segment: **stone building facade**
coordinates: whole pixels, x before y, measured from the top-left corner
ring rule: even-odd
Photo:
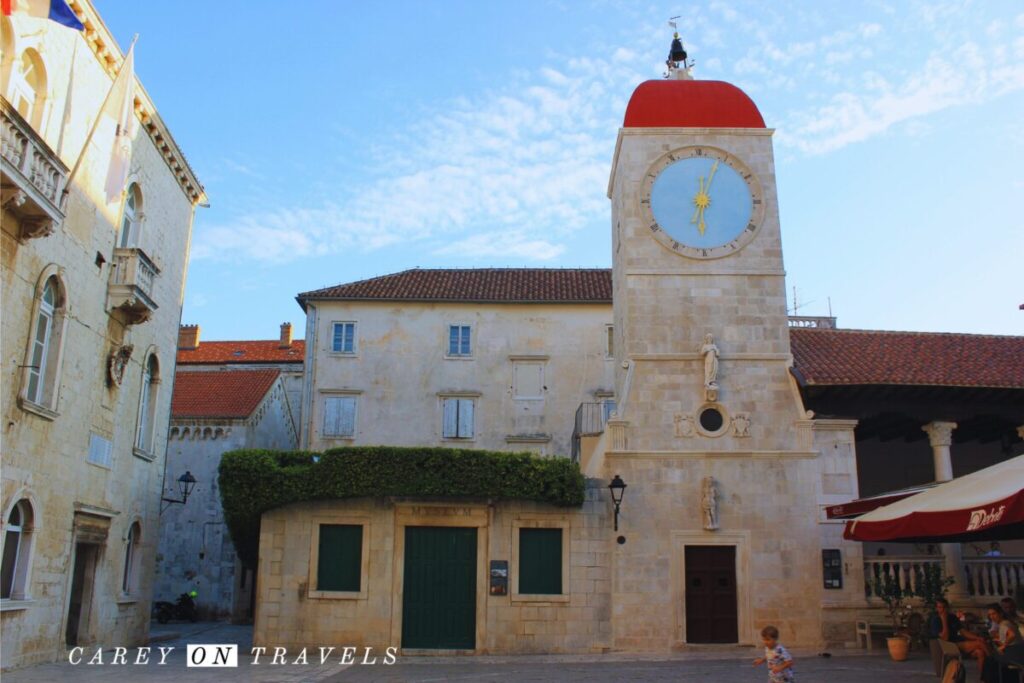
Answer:
[[[302,294],[298,297],[307,314],[306,372],[303,399],[302,446],[316,450],[349,444],[432,445],[561,454],[570,453],[575,411],[581,403],[609,402],[614,391],[610,339],[610,285],[604,270],[489,269],[436,271],[415,269],[393,275]]]
[[[494,653],[628,651],[666,652],[699,644],[756,644],[763,625],[776,624],[787,644],[808,647],[855,645],[855,620],[881,614],[872,586],[878,575],[936,564],[957,579],[956,604],[992,601],[994,587],[984,572],[1001,573],[1000,591],[1024,583],[1024,557],[968,558],[969,547],[879,547],[842,540],[842,520],[832,513],[862,494],[939,481],[1024,453],[1024,338],[839,330],[833,320],[788,317],[771,132],[748,96],[726,83],[692,81],[680,70],[671,79],[640,84],[630,101],[614,152],[610,185],[612,271],[506,270],[410,271],[299,295],[307,314],[307,355],[302,444],[314,450],[341,444],[443,445],[519,449],[510,435],[550,436],[544,456],[576,456],[587,479],[587,502],[577,510],[503,501],[374,499],[298,502],[263,514],[254,641],[260,645],[401,647],[401,651]],[[539,400],[519,391],[516,362],[542,365],[543,422],[516,399]],[[600,406],[593,427],[580,425],[587,403]],[[620,504],[613,505],[611,483],[625,483]],[[576,414],[568,443],[558,432]],[[463,400],[474,419],[462,432]]]
[[[124,57],[95,9],[85,0],[69,3],[86,27],[80,32],[42,19],[1,16],[0,106],[2,110],[2,287],[3,291],[2,472],[3,585],[0,612],[3,632],[2,665],[5,669],[59,658],[69,645],[138,644],[147,639],[174,359],[193,215],[206,196],[146,92],[136,83],[133,109],[139,125],[132,143],[128,179],[120,196],[109,202],[103,189],[114,139],[114,123],[101,123],[87,146],[87,135]]]
[[[165,506],[161,519],[160,538],[156,561],[154,599],[173,602],[182,592],[197,591],[196,605],[202,618],[245,621],[251,618],[254,575],[240,564],[226,529],[218,485],[218,469],[222,453],[245,448],[291,450],[297,447],[304,346],[303,341],[291,339],[291,323],[284,323],[279,339],[248,341],[200,341],[200,327],[188,324],[180,328],[174,389],[167,449],[167,469],[172,480],[188,470],[198,480],[186,504]]]

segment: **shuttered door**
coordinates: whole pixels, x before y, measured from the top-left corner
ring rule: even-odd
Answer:
[[[735,551],[735,546],[685,546],[686,597],[686,642],[691,643],[737,643],[738,639]]]
[[[405,542],[402,629],[402,647],[428,649],[475,649],[477,530],[473,528],[443,527],[406,527]]]

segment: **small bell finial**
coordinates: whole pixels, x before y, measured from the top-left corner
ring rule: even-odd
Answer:
[[[668,23],[672,27],[674,31],[669,53],[666,62],[668,73],[664,74],[666,78],[687,79],[693,79],[689,72],[693,62],[687,63],[687,54],[682,43],[677,30],[677,25],[674,20],[680,18],[677,16],[671,18]]]

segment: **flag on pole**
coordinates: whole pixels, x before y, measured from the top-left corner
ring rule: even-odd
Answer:
[[[100,115],[113,117],[117,124],[105,186],[106,198],[108,203],[119,199],[124,188],[124,184],[128,176],[132,142],[134,136],[136,119],[134,112],[134,89],[135,81],[133,64],[134,60],[134,41],[113,84],[105,106]]]
[[[49,19],[57,23],[80,31],[84,30],[84,26],[67,4],[66,0],[0,0],[0,9],[5,16],[18,15]]]

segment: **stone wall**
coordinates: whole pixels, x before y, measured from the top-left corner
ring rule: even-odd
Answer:
[[[252,415],[245,419],[200,420],[172,419],[167,454],[169,475],[172,480],[187,470],[198,480],[186,505],[171,505],[163,512],[156,568],[155,600],[173,601],[182,593],[194,590],[198,592],[197,606],[203,618],[228,618],[242,622],[249,617],[251,571],[245,569],[237,557],[225,523],[218,482],[218,469],[222,453],[242,448],[295,449],[297,441],[283,381],[278,379]]]
[[[370,499],[301,503],[268,512],[263,516],[260,541],[259,593],[254,640],[256,645],[291,647],[338,645],[381,648],[401,645],[404,526],[466,526],[478,528],[476,653],[603,652],[611,646],[611,555],[610,502],[602,482],[592,482],[582,509],[565,509],[525,502],[471,503],[443,503]],[[368,549],[361,594],[350,598],[311,597],[313,525],[319,523],[363,523]],[[568,562],[562,596],[517,596],[517,571],[513,545],[520,526],[562,527]],[[491,560],[508,560],[510,569],[509,594],[501,596],[488,593],[488,567]]]
[[[315,450],[351,444],[441,445],[568,455],[577,405],[611,394],[612,386],[611,360],[606,358],[606,325],[611,323],[610,305],[430,304],[411,302],[344,302],[318,301],[308,303],[306,399],[302,446]],[[324,397],[338,393],[357,396],[355,438],[327,438],[322,433]],[[474,439],[443,439],[442,434],[442,399],[455,394],[476,401]],[[513,368],[516,363],[542,363],[543,387],[540,398],[518,399],[513,394]],[[448,326],[456,324],[472,326],[473,354],[467,358],[447,356]],[[356,321],[356,353],[344,354],[330,351],[332,322]]]
[[[13,505],[22,498],[31,502],[34,519],[31,559],[24,600],[4,601],[0,607],[4,636],[3,669],[59,658],[64,651],[68,597],[75,558],[75,520],[98,519],[107,526],[95,572],[94,589],[79,642],[127,645],[143,643],[147,639],[160,498],[177,335],[194,206],[152,138],[141,130],[133,143],[129,180],[142,188],[144,218],[140,245],[160,269],[151,291],[158,308],[150,321],[130,326],[123,315],[106,309],[108,283],[123,201],[106,202],[103,190],[114,130],[102,125],[84,153],[82,166],[71,186],[64,223],[50,236],[18,241],[18,219],[5,211],[2,216],[2,256],[3,324],[0,336],[2,351],[3,478],[0,505],[4,524]],[[48,21],[4,17],[4,34],[14,36],[13,52],[4,54],[2,91],[7,92],[11,63],[26,48],[38,49],[46,69],[47,91],[39,134],[70,169],[78,158],[90,125],[111,85],[111,78],[80,33]],[[58,273],[68,295],[56,416],[25,410],[19,405],[37,285],[47,267]],[[134,453],[143,368],[147,355],[155,354],[159,365],[152,453]],[[128,595],[121,590],[127,532],[135,521],[141,526],[137,579]],[[120,387],[107,382],[107,363],[110,352],[124,343],[135,346]],[[109,464],[86,462],[92,434],[111,443]],[[67,129],[61,130],[74,44],[74,114]],[[113,41],[102,26],[93,39]]]

